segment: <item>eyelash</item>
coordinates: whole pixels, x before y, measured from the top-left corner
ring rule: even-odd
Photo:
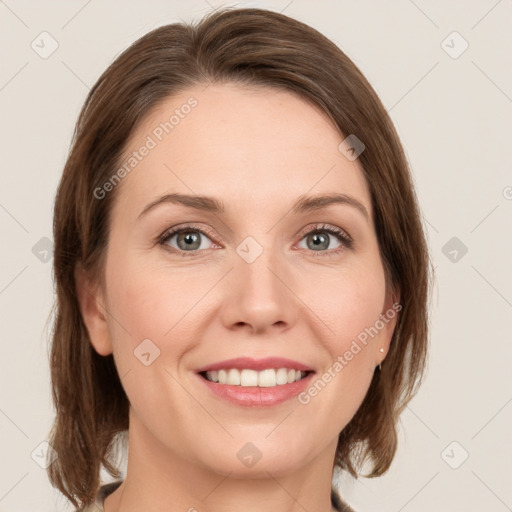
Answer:
[[[353,248],[353,239],[343,230],[334,226],[322,224],[309,229],[301,234],[300,241],[306,236],[312,234],[328,233],[335,236],[342,245],[342,247],[333,250],[319,251],[310,251],[314,257],[327,257],[339,254],[341,251]],[[207,231],[192,224],[184,226],[167,231],[158,238],[159,245],[165,245],[173,236],[182,232],[189,231],[198,232],[207,237],[213,240],[214,236]],[[202,250],[187,251],[177,250],[172,247],[168,248],[175,254],[185,257],[193,256]]]

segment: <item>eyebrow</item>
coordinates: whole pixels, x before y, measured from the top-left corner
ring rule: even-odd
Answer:
[[[365,206],[359,201],[353,197],[345,194],[335,193],[313,196],[300,196],[294,204],[291,210],[294,214],[306,213],[323,209],[334,204],[344,204],[353,207],[363,215],[368,222],[370,220],[368,212]],[[178,204],[198,210],[215,213],[225,213],[225,208],[223,202],[213,197],[172,193],[161,196],[147,205],[141,212],[138,217],[138,221],[151,210],[162,204]]]

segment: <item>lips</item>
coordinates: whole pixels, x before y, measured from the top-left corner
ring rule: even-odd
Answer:
[[[270,357],[258,360],[246,357],[242,357],[217,362],[202,367],[195,370],[202,385],[207,387],[212,394],[219,398],[240,406],[260,408],[277,405],[294,398],[309,385],[315,372],[311,367],[292,359],[277,357]],[[254,385],[246,380],[243,384],[237,380],[238,386],[230,383],[220,383],[218,377],[222,377],[227,370],[228,380],[238,374],[242,380],[250,373],[258,372],[258,385]],[[272,373],[277,377],[275,382],[264,381],[260,383],[260,373]],[[282,376],[278,376],[285,368],[288,373],[289,382],[284,382]],[[291,379],[292,370],[299,375],[299,381]],[[254,382],[254,375],[252,375],[252,382]]]
[[[196,369],[196,373],[202,373],[208,371],[231,369],[236,369],[240,370],[247,369],[261,371],[268,369],[288,368],[308,372],[314,372],[314,370],[308,366],[295,360],[278,357],[271,357],[257,360],[246,357],[241,357],[222,361],[207,365],[200,368]]]
[[[200,386],[205,386],[210,393],[217,398],[238,406],[253,408],[265,408],[278,405],[290,400],[296,399],[298,395],[310,386],[313,378],[314,372],[307,372],[306,376],[300,380],[292,383],[270,387],[258,387],[256,386],[244,387],[237,385],[220,384],[216,382],[212,382],[203,377],[202,373],[197,375],[198,382]]]

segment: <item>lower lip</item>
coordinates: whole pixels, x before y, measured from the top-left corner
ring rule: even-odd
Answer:
[[[241,386],[221,384],[210,381],[198,374],[196,374],[201,381],[206,385],[211,392],[217,396],[237,405],[251,407],[266,407],[279,404],[297,396],[309,385],[314,373],[310,373],[305,377],[297,382],[271,387]]]

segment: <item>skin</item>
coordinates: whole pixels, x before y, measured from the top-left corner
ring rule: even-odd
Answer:
[[[350,161],[337,149],[343,138],[323,111],[290,92],[228,84],[199,85],[167,99],[138,126],[128,144],[126,154],[138,149],[157,126],[192,95],[199,103],[117,186],[105,263],[104,287],[77,269],[81,309],[93,346],[102,356],[112,353],[130,403],[129,453],[127,476],[122,486],[105,500],[105,511],[186,511],[193,507],[200,512],[219,512],[272,510],[276,512],[331,511],[330,492],[333,464],[338,435],[355,414],[367,391],[376,366],[385,358],[395,323],[391,321],[305,406],[294,398],[271,408],[253,408],[234,405],[212,395],[193,371],[204,365],[239,356],[253,357],[282,356],[307,364],[321,376],[365,328],[372,325],[398,299],[388,294],[372,218],[371,197],[358,160]],[[138,220],[139,213],[150,203],[166,193],[208,195],[223,200],[227,210],[221,215],[174,204],[159,205]],[[365,206],[369,219],[351,205],[338,204],[305,214],[291,214],[292,205],[299,196],[334,192],[350,195]],[[164,246],[155,240],[169,228],[191,222],[214,235],[200,235],[201,245],[192,256],[175,237]],[[354,240],[350,249],[328,232],[329,247],[318,250],[304,231],[321,223],[341,228]],[[254,262],[248,264],[235,250],[248,235],[254,238],[264,250]],[[160,349],[160,355],[147,367],[134,356],[134,349],[147,338]],[[241,463],[236,453],[249,441],[263,454],[260,460],[250,468]]]

